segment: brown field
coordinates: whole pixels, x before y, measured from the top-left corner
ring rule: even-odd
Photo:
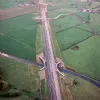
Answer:
[[[11,18],[18,16],[19,16],[30,13],[35,13],[36,11],[36,6],[32,7],[32,6],[27,7],[29,6],[22,6],[24,7],[17,6],[13,6],[13,7],[5,9],[0,9],[0,20],[3,20]]]

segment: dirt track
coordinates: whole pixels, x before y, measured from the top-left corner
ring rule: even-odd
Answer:
[[[32,7],[33,6],[22,6],[24,7],[17,6],[13,6],[13,7],[5,9],[0,9],[0,20],[8,19],[11,18],[25,14],[32,13],[36,12],[36,6]]]

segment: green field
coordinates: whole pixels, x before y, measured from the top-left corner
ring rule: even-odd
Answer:
[[[99,54],[100,50],[100,45],[99,47],[100,43],[100,37],[96,35],[97,36],[93,36],[90,38],[81,43],[77,44],[78,47],[79,45],[79,50],[75,51],[77,50],[72,50],[71,48],[64,51],[63,50],[64,61],[65,63],[73,68],[78,72],[93,78],[94,79],[100,81],[100,74],[99,69],[100,71],[100,65],[99,67],[100,63],[100,60],[99,62],[100,56],[100,52]]]
[[[48,100],[49,99],[48,96],[47,86],[44,78],[42,81],[41,79],[41,85],[40,89],[41,97],[42,100]]]
[[[9,8],[17,4],[14,0],[13,1],[9,0],[10,1],[5,1],[1,2],[0,0],[0,9]]]
[[[42,26],[40,25],[39,25],[37,30],[36,39],[35,47],[36,49],[36,54],[38,54],[42,53],[44,49],[42,48],[44,47],[43,42],[42,30]]]
[[[100,100],[100,94],[99,96],[100,92],[100,88],[99,88],[93,84],[87,81],[72,75],[67,73],[62,73],[66,76],[64,77],[59,76],[61,77],[59,77],[60,81],[59,79],[60,83],[62,98],[64,100],[69,100],[71,95],[73,99],[74,100]],[[71,92],[68,92],[68,88],[69,90]]]
[[[24,3],[28,0],[0,0],[0,9],[10,8],[11,7],[15,6],[19,3]]]
[[[96,33],[100,32],[100,14],[90,14],[91,21],[90,22],[90,23],[94,29]]]
[[[65,50],[71,46],[75,45],[75,44],[79,43],[79,42],[84,40],[92,35],[92,33],[85,31],[80,30],[82,29],[73,28],[71,29],[69,29],[62,32],[56,34],[56,37],[58,41],[59,45],[62,50]]]
[[[76,79],[77,83],[76,85],[72,87],[71,91],[73,98],[73,99],[77,100],[100,100],[100,94],[99,96],[100,92],[100,89],[95,86],[92,84],[82,79],[78,78]],[[80,99],[80,98],[81,98],[82,99]]]
[[[30,60],[34,60],[34,62],[36,58],[36,54],[35,51],[36,53],[35,45],[36,37],[37,29],[37,25],[36,21],[32,20],[32,16],[33,17],[35,16],[32,14],[28,14],[21,16],[6,20],[2,21],[0,21],[0,51],[8,54],[16,56],[22,58]]]
[[[85,39],[89,37],[93,34],[90,27],[86,24],[81,23],[84,21],[86,21],[84,22],[89,21],[89,14],[87,13],[77,13],[78,16],[82,17],[82,21],[80,21],[80,19],[76,16],[71,15],[73,14],[65,16],[64,16],[61,18],[59,18],[51,22],[51,25],[54,32],[57,40],[61,49],[64,50],[73,45],[74,45],[79,42],[84,40]],[[49,14],[52,16],[54,13],[50,12]],[[84,26],[84,28],[82,27],[84,29],[79,28],[82,26]],[[56,15],[57,17],[58,12]]]
[[[56,6],[50,6],[48,7],[49,11],[52,11],[57,10],[58,12],[59,9],[63,9],[62,12],[66,11],[69,12],[77,12],[79,8],[86,7],[84,8],[88,8],[91,4],[91,2],[77,2],[77,0],[45,0],[49,3],[51,3]]]
[[[34,97],[39,96],[39,92],[36,91],[40,88],[40,83],[38,73],[39,67],[32,65],[24,63],[18,62],[14,60],[13,60],[0,56],[0,77],[1,75],[3,79],[7,82],[8,82],[9,85],[11,85],[11,87],[9,91],[8,92],[15,89],[16,92],[16,89],[20,91],[21,92],[21,96],[20,96],[16,98],[1,98],[0,96],[0,100],[33,100],[33,98],[36,98]]]
[[[59,18],[55,20],[51,20],[51,28],[50,32],[54,56],[61,58],[64,62],[65,64],[69,66],[77,72],[83,74],[92,78],[98,81],[100,81],[100,65],[99,67],[100,61],[99,62],[100,56],[100,36],[98,35],[94,35],[94,33],[100,34],[100,14],[97,14],[85,12],[79,12],[80,7],[81,8],[92,8],[98,6],[99,4],[98,2],[92,3],[78,3],[77,0],[45,0],[49,3],[50,2],[56,6],[48,6],[48,15],[50,18],[54,18],[57,16],[61,14],[69,14],[71,15],[62,16]],[[42,26],[32,19],[37,15],[35,14],[25,14],[25,15],[1,21],[0,22],[0,52],[2,52],[15,56],[28,60],[31,60],[36,61],[36,55],[39,54],[44,51],[43,45]],[[41,80],[41,83],[38,75],[39,67],[32,65],[15,61],[15,60],[8,59],[4,57],[0,56],[0,76],[11,86],[9,90],[5,92],[0,92],[0,96],[1,96],[8,93],[16,93],[16,91],[19,91],[21,95],[15,98],[16,97],[11,97],[7,98],[3,97],[0,97],[0,100],[36,100],[35,97],[41,98],[44,100],[48,100],[48,94],[47,83],[45,83],[45,80]],[[100,100],[100,89],[95,86],[92,84],[84,80],[67,74],[67,78],[62,81],[62,79],[60,85],[62,89],[61,92],[64,100],[67,100],[66,85],[69,85],[70,90],[73,97],[73,100]],[[28,0],[0,0],[0,9],[3,9],[12,7],[19,3],[21,4],[26,2]],[[72,83],[69,84],[68,77],[72,78],[73,81],[75,78],[76,84],[73,86],[71,86]],[[78,48],[80,49],[72,49],[76,46],[80,47]]]
[[[98,14],[90,14],[86,12],[78,12],[77,11],[76,16],[71,14],[72,15],[63,16],[57,19],[52,21],[51,24],[53,32],[54,33],[57,40],[58,44],[56,42],[56,45],[59,45],[60,49],[60,51],[57,51],[57,47],[55,46],[56,49],[55,50],[61,54],[64,62],[67,65],[73,68],[78,72],[88,76],[96,80],[100,81],[100,76],[99,69],[100,71],[99,61],[100,57],[99,52],[99,46],[100,42],[99,40],[99,36],[93,36],[94,33],[100,34],[100,30],[99,26],[100,20],[100,15]],[[64,13],[60,13],[58,8],[56,11],[49,11],[49,16],[54,17],[55,15],[55,17],[60,14],[66,14]],[[73,47],[78,45],[79,46],[79,50],[72,50]],[[52,40],[55,42],[55,39]],[[68,13],[69,12],[65,13],[68,14]],[[62,57],[60,56],[59,56],[60,58]],[[85,22],[87,23],[82,23]]]

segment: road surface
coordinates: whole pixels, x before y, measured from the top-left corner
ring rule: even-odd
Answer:
[[[46,62],[45,68],[45,72],[48,85],[49,99],[50,100],[62,100],[61,97],[61,95],[59,85],[58,79],[57,75],[55,62],[53,54],[51,42],[50,36],[50,32],[49,28],[50,30],[50,26],[49,22],[50,23],[47,16],[47,10],[48,12],[47,7],[47,5],[45,0],[39,0],[39,5],[38,3],[39,7],[39,13],[42,26],[43,30],[43,34],[44,46],[44,54]]]

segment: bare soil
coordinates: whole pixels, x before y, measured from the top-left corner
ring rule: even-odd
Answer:
[[[2,9],[0,9],[0,20],[3,20],[16,17],[19,16],[30,13],[34,13],[37,12],[36,9],[37,6],[22,6],[22,7],[17,5],[10,8]]]

